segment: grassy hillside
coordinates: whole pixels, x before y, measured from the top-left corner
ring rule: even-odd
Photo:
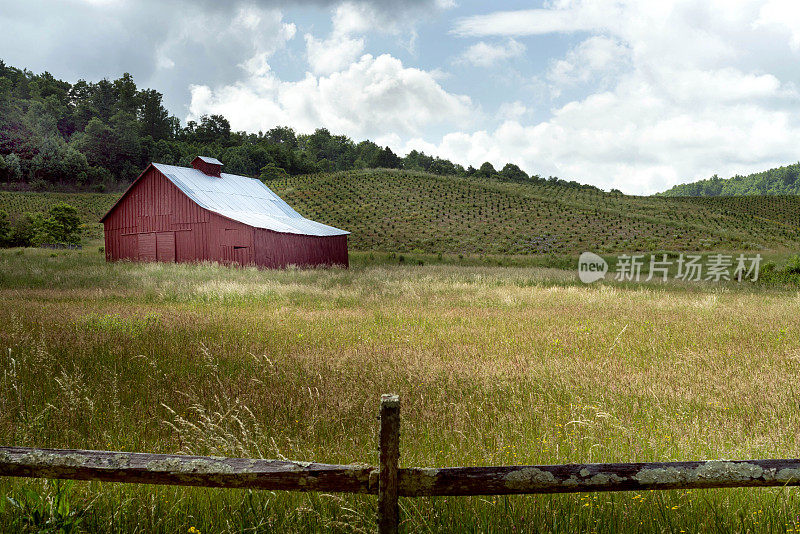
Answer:
[[[25,212],[45,212],[54,204],[61,202],[69,203],[78,209],[84,222],[97,222],[110,208],[120,195],[116,194],[94,193],[25,193],[0,191],[0,208],[6,211],[13,216]]]
[[[800,163],[797,163],[744,176],[738,175],[728,179],[722,179],[715,175],[711,178],[691,183],[677,185],[663,193],[664,196],[728,196],[751,195],[800,195]]]
[[[14,219],[26,212],[45,212],[53,205],[60,202],[65,202],[77,208],[84,226],[84,238],[97,239],[102,237],[102,225],[97,222],[105,214],[119,197],[118,193],[109,194],[103,193],[40,193],[0,191],[0,209],[5,211]]]
[[[605,252],[666,249],[675,250],[747,249],[759,248],[796,249],[800,244],[800,226],[750,216],[745,205],[739,212],[722,206],[700,204],[657,197],[630,197],[555,185],[521,184],[469,178],[445,177],[401,171],[363,171],[345,173],[298,176],[270,183],[271,187],[304,215],[352,231],[351,244],[356,249],[468,253],[524,254],[535,253],[572,253],[590,249]]]
[[[724,212],[731,216],[743,215],[752,216],[767,220],[783,223],[793,227],[800,227],[800,196],[788,195],[753,195],[751,196],[686,197],[676,197],[674,201],[686,202],[705,207],[710,209]]]
[[[465,254],[571,254],[587,250],[606,252],[664,250],[745,250],[750,249],[797,250],[800,246],[800,202],[794,197],[713,199],[697,199],[623,196],[553,184],[525,184],[401,171],[374,170],[295,176],[270,182],[269,186],[307,217],[351,231],[351,249],[360,250]],[[102,235],[97,221],[119,196],[110,194],[4,193],[0,193],[0,206],[14,217],[25,211],[44,211],[54,202],[65,201],[78,207],[87,225],[89,237]]]

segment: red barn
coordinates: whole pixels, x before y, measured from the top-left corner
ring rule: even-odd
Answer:
[[[118,201],[100,221],[104,224],[106,260],[117,260],[179,262],[215,261],[223,263],[278,268],[287,266],[348,265],[347,237],[348,232],[304,218],[259,180],[221,172],[222,163],[212,157],[196,157],[190,168],[153,163],[135,180]]]

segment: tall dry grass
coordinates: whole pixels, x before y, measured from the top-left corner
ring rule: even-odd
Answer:
[[[287,458],[335,463],[377,463],[377,398],[389,390],[403,396],[401,464],[424,466],[797,457],[799,441],[800,293],[719,285],[581,286],[570,272],[543,269],[436,266],[374,266],[350,270],[262,271],[212,266],[105,264],[95,252],[0,254],[0,443],[17,445]],[[797,490],[788,488],[557,496],[401,499],[406,531],[534,532],[539,531],[736,531],[787,532],[799,527]],[[71,491],[72,508],[82,510],[81,530],[109,532],[186,532],[192,525],[203,532],[370,531],[374,526],[375,498],[79,483]],[[0,493],[20,501],[26,488],[48,496],[58,491],[53,482],[0,480]],[[30,527],[19,508],[5,504],[0,513],[6,532]]]

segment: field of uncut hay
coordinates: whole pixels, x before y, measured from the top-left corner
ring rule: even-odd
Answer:
[[[270,457],[337,463],[377,463],[378,395],[394,391],[402,396],[401,466],[436,466],[797,457],[800,450],[800,320],[800,292],[721,284],[620,286],[612,284],[582,286],[572,272],[540,268],[433,265],[355,265],[354,269],[263,271],[205,265],[105,264],[96,248],[79,251],[0,251],[0,443],[9,445]],[[243,532],[372,531],[376,506],[375,497],[198,489],[14,480],[0,478],[0,532],[38,531],[46,521],[78,522],[77,532]],[[800,494],[794,488],[539,496],[400,499],[404,530],[425,532],[792,532],[800,527]],[[54,505],[58,495],[69,502],[69,510]]]

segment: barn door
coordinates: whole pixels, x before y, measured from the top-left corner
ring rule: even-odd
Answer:
[[[251,253],[251,249],[249,245],[249,237],[246,230],[239,228],[225,228],[221,230],[220,240],[221,250],[221,258],[223,263],[237,263],[240,265],[248,265],[252,263]]]
[[[250,256],[250,248],[243,246],[233,246],[234,261],[240,265],[248,265],[251,263]]]
[[[195,236],[193,230],[188,230],[184,231],[179,231],[175,232],[176,257],[176,261],[181,262],[196,261],[199,259],[197,255],[195,244]]]
[[[156,234],[156,246],[157,260],[160,262],[175,262],[175,232],[161,232]]]
[[[141,261],[156,261],[156,233],[144,233],[138,235],[138,259]]]

